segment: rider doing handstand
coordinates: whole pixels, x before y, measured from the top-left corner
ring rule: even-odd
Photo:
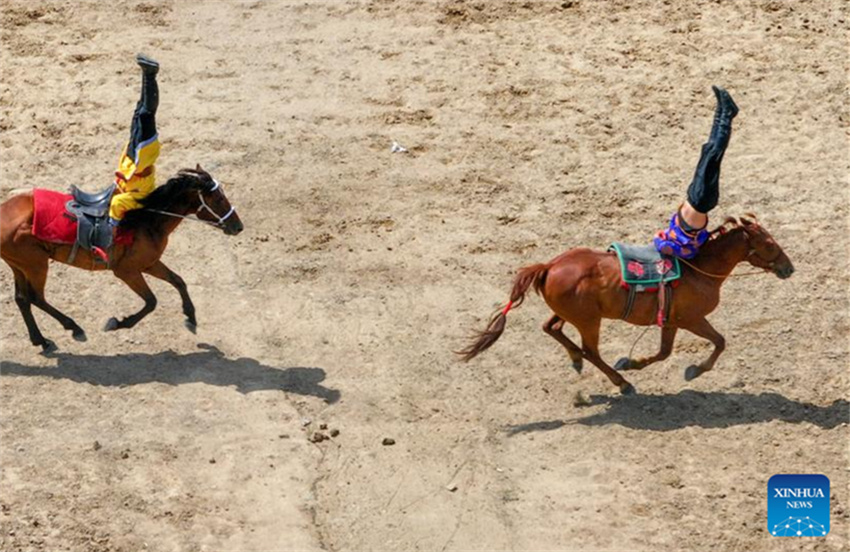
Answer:
[[[111,200],[109,215],[111,224],[117,227],[127,211],[142,207],[140,201],[155,189],[155,163],[159,155],[160,149],[156,127],[155,116],[159,101],[156,76],[160,66],[157,62],[139,53],[135,59],[142,70],[141,97],[136,106],[132,120],[129,141],[122,152],[115,175],[115,182],[117,189]]]

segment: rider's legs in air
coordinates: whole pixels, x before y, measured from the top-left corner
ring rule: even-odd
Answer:
[[[677,213],[673,215],[668,229],[660,231],[654,240],[656,248],[664,254],[675,255],[687,259],[695,256],[699,248],[708,238],[707,225],[709,211],[716,207],[719,197],[719,180],[721,163],[731,135],[732,121],[738,112],[738,108],[727,91],[714,85],[713,88],[717,101],[713,125],[707,142],[702,146],[701,155],[692,181],[687,192],[687,198]]]
[[[155,189],[155,163],[159,155],[160,149],[156,127],[155,116],[159,101],[158,88],[156,76],[160,66],[157,62],[139,53],[136,60],[142,71],[142,80],[141,95],[133,115],[130,132],[130,138],[121,155],[115,175],[115,181],[117,188],[110,205],[110,224],[117,225],[127,211],[142,207],[140,201]]]

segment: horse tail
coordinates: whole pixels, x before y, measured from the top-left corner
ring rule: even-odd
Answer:
[[[535,264],[519,270],[515,279],[509,300],[506,306],[493,316],[485,330],[479,333],[474,337],[475,341],[466,348],[456,352],[465,363],[489,348],[500,338],[505,329],[507,313],[514,307],[520,306],[524,300],[528,290],[533,285],[536,292],[540,293],[545,281],[550,265],[546,264]]]

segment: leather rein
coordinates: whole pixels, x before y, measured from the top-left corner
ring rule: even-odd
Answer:
[[[765,268],[755,271],[737,274],[731,274],[723,275],[710,273],[702,270],[691,263],[679,257],[679,261],[685,264],[693,269],[697,272],[710,277],[720,279],[724,279],[728,277],[737,277],[754,275],[758,275],[771,272],[776,260],[779,256],[779,254],[771,261],[769,261],[769,268]],[[746,258],[748,258],[755,253],[755,249],[751,248]]]

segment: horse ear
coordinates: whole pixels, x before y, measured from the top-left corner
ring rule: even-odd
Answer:
[[[196,168],[195,170],[200,173],[201,172],[203,172],[203,170],[199,163],[196,163]]]
[[[757,225],[757,223],[748,219],[743,216],[739,219],[745,230],[750,230],[754,229]]]

